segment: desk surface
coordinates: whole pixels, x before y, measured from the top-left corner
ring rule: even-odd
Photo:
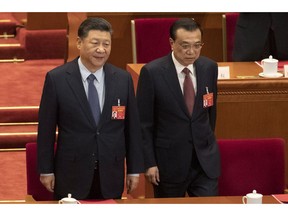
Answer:
[[[254,62],[217,62],[218,66],[222,67],[223,66],[229,66],[230,70],[230,80],[233,79],[239,79],[243,78],[250,79],[274,79],[276,78],[263,78],[258,75],[263,71],[263,70],[261,66]],[[144,64],[127,64],[127,65],[126,69],[131,72],[131,71],[136,72],[139,76],[140,72],[140,71]],[[283,77],[279,78],[276,79],[285,79],[284,77]],[[282,73],[282,71],[279,72]]]
[[[237,76],[241,75],[242,76],[248,76],[248,78],[261,78],[258,76],[261,71],[262,73],[262,68],[254,62],[217,62],[218,66],[222,67],[223,66],[229,66],[230,70],[230,79],[237,79]],[[127,64],[127,70],[131,72],[131,71],[136,72],[139,76],[141,68],[146,64]]]
[[[116,200],[114,201],[118,204],[242,204],[242,196],[217,196],[213,197],[196,197],[174,198],[159,198],[133,199],[122,199]],[[27,196],[25,201],[18,201],[20,202],[14,201],[15,202],[9,201],[1,201],[0,204],[52,204],[56,204],[59,202],[57,201],[35,201],[31,196]],[[264,197],[263,195],[263,204],[280,204],[273,196],[269,196],[265,195]]]
[[[116,200],[117,203],[122,204],[242,204],[242,196],[216,196],[214,197],[195,197],[175,198],[164,198],[158,199],[154,198],[138,199],[128,199]],[[263,196],[263,204],[279,204],[279,202],[272,196]]]

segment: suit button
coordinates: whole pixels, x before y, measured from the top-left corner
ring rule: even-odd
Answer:
[[[100,132],[98,130],[96,134],[99,135],[100,135]]]

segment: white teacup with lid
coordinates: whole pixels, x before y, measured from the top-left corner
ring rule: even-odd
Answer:
[[[267,75],[268,74],[273,74],[277,73],[278,65],[278,60],[273,58],[271,54],[269,57],[269,58],[264,59],[261,61],[261,65],[263,69],[263,74]]]
[[[60,199],[58,203],[61,204],[80,204],[80,202],[74,198],[72,198],[72,196],[69,192],[68,197],[62,198],[61,201]]]
[[[256,192],[256,190],[252,190],[254,191],[251,193],[246,194],[246,196],[243,196],[242,199],[243,204],[262,204],[262,199],[263,195],[259,193]]]

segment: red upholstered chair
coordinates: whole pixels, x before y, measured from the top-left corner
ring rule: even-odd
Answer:
[[[23,35],[23,38],[25,46],[25,60],[40,59],[66,59],[67,55],[67,47],[68,43],[67,34],[67,29],[60,29],[38,30],[30,30],[22,29],[21,31]]]
[[[235,29],[237,22],[238,16],[239,18],[239,13],[237,12],[226,13],[222,15],[222,26],[223,44],[223,61],[233,61],[232,56],[232,55],[234,44]]]
[[[169,33],[170,27],[173,22],[179,18],[141,18],[132,20],[131,21],[132,43],[133,63],[147,63],[150,61],[163,56],[167,54],[171,51],[169,40],[170,35]]]
[[[258,192],[264,195],[279,194],[284,193],[285,187],[285,161],[284,150],[285,140],[281,138],[269,138],[265,139],[219,139],[218,142],[220,150],[221,160],[221,175],[219,179],[219,196],[241,196],[251,192],[255,189]]]
[[[36,201],[53,200],[53,194],[46,190],[46,189],[41,183],[39,179],[39,175],[37,171],[37,144],[35,143],[27,143],[26,146],[26,162],[27,182],[27,194],[32,196]]]

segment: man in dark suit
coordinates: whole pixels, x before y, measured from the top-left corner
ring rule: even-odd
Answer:
[[[47,73],[44,86],[39,110],[38,145],[38,169],[41,175],[40,180],[45,187],[55,195],[55,199],[60,199],[71,193],[75,199],[102,199],[121,198],[124,187],[124,181],[125,169],[127,173],[126,182],[127,192],[129,193],[137,187],[139,180],[139,173],[144,172],[143,159],[143,151],[141,143],[141,129],[132,79],[129,73],[106,62],[111,52],[111,43],[112,29],[110,23],[100,18],[88,18],[79,26],[78,33],[77,46],[80,52],[80,57]],[[96,93],[92,99],[97,105],[90,106],[90,94]],[[54,158],[54,145],[55,141],[57,145]],[[55,134],[56,128],[58,130],[57,143]]]
[[[172,50],[168,55],[153,61],[147,64],[141,69],[137,90],[137,99],[144,140],[144,157],[147,179],[153,184],[155,197],[184,197],[186,193],[190,196],[213,196],[218,194],[218,177],[220,173],[220,160],[218,147],[214,133],[216,118],[216,105],[218,68],[216,62],[199,55],[203,45],[202,40],[202,31],[200,25],[192,19],[188,18],[184,18],[176,21],[170,28],[170,42]],[[190,82],[190,87],[193,83],[193,89],[185,87],[186,77]],[[182,72],[188,70],[183,68],[187,68],[191,71],[187,75]],[[190,94],[186,104],[185,94]]]
[[[271,55],[276,59],[281,60],[288,60],[288,30],[287,26],[288,20],[288,13],[241,13],[240,12],[235,31],[235,37],[233,55],[233,61],[258,61],[267,58]]]

